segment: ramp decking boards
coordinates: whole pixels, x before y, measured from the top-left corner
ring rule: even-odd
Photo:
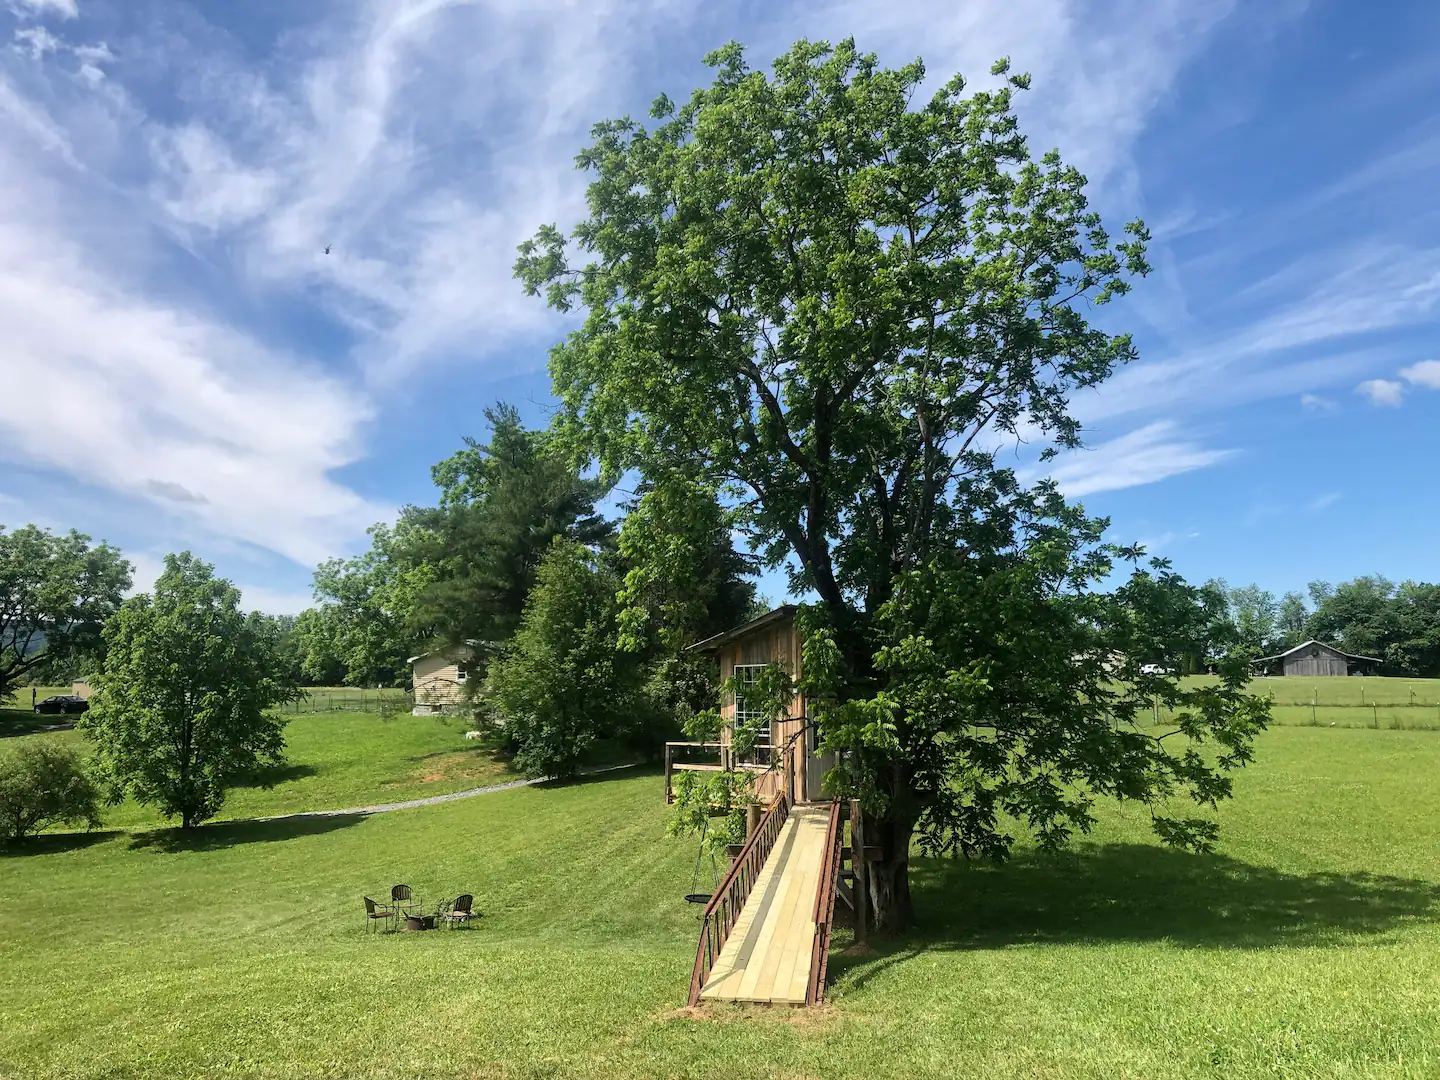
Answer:
[[[705,1000],[804,1004],[816,926],[813,916],[829,821],[829,807],[799,806],[793,808],[700,995]]]

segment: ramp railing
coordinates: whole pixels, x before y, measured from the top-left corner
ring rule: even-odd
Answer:
[[[831,803],[826,842],[817,887],[814,910],[815,929],[805,1003],[810,1006],[819,1003],[823,998],[837,885],[842,861],[843,835],[844,837],[842,803],[838,798]]]
[[[692,1006],[698,1004],[703,989],[733,927],[740,914],[789,814],[790,802],[788,793],[782,785],[781,791],[767,809],[759,824],[736,858],[729,872],[707,905],[702,916],[702,927],[692,974],[688,1003]]]

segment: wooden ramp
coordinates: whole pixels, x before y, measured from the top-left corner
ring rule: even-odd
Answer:
[[[829,806],[797,806],[792,809],[699,996],[711,1000],[805,1004],[816,930],[815,905],[825,855],[830,812]]]

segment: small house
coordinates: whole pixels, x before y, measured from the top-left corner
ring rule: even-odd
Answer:
[[[727,695],[720,710],[724,723],[718,745],[720,765],[692,765],[676,762],[672,767],[683,771],[687,768],[710,769],[729,767],[755,771],[755,795],[766,802],[777,796],[783,784],[797,803],[821,800],[823,776],[836,763],[834,754],[817,755],[816,728],[807,719],[805,698],[796,692],[784,716],[761,729],[758,744],[750,760],[735,760],[730,752],[732,727],[736,718],[747,719],[734,695]],[[778,661],[797,682],[801,676],[801,645],[795,624],[796,606],[786,604],[737,627],[691,645],[689,649],[714,656],[721,684],[733,677],[742,682],[752,681],[768,665]],[[671,743],[667,750],[667,762],[671,761],[670,749],[688,745]],[[667,800],[670,771],[667,767]]]
[[[1260,658],[1251,662],[1257,674],[1306,677],[1321,677],[1371,674],[1381,663],[1380,659],[1345,653],[1337,648],[1315,640],[1309,640],[1277,655]]]
[[[456,712],[464,705],[466,686],[474,671],[478,654],[477,643],[469,642],[465,644],[438,649],[409,658],[407,662],[411,665],[414,702],[412,715],[429,715]]]

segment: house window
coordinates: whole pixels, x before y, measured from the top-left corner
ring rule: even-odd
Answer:
[[[467,681],[469,674],[469,661],[457,661],[455,681],[458,683],[463,683]]]
[[[769,718],[762,712],[750,707],[737,695],[734,702],[736,724],[748,724],[757,721],[763,721],[757,729],[755,758],[760,765],[768,762],[771,739],[771,726]],[[749,686],[755,683],[760,673],[769,665],[759,664],[737,665],[733,668],[736,682],[744,686]]]

